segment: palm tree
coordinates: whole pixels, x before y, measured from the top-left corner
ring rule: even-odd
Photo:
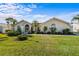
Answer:
[[[50,30],[52,34],[55,34],[56,32],[56,27],[51,27]]]
[[[7,25],[9,31],[9,28],[10,20],[7,18],[5,19],[7,24]]]
[[[13,29],[14,30],[16,29],[14,28],[17,22],[16,19],[13,19],[13,25],[12,23]]]
[[[37,21],[33,21],[32,25],[33,29],[33,30],[36,34],[38,31],[39,23]]]
[[[17,26],[17,32],[20,34],[22,34],[22,31],[20,26]]]
[[[6,20],[8,25],[11,24],[12,26],[13,31],[15,26],[15,25],[17,22],[17,20],[10,17],[5,19]]]
[[[71,21],[72,24],[74,20],[78,20],[79,23],[79,14],[75,16],[74,16]]]
[[[45,25],[43,31],[44,29],[44,33],[46,33],[47,29],[47,27]]]
[[[79,15],[75,15],[77,16],[73,17],[73,19],[79,19]]]

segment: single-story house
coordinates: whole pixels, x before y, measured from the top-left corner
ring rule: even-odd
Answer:
[[[50,31],[50,29],[53,25],[54,26],[58,29],[56,30],[61,32],[63,29],[69,28],[72,32],[72,28],[71,23],[69,23],[60,19],[54,17],[54,18],[49,19],[49,20],[39,24],[40,26],[40,31],[43,31],[45,25],[47,27],[47,31]],[[33,25],[29,22],[24,20],[22,20],[15,25],[15,29],[16,31],[18,27],[20,27],[23,33],[29,31],[31,31],[31,26]],[[11,25],[4,24],[0,24],[0,31],[1,33],[5,33],[5,30],[8,30],[9,27],[10,31],[12,29]]]

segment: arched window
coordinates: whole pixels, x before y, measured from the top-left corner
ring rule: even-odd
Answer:
[[[51,27],[55,27],[55,24],[52,24]]]
[[[29,24],[25,25],[25,32],[29,31],[29,25],[27,25]]]

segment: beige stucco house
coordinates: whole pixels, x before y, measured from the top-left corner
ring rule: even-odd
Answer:
[[[56,27],[57,31],[63,32],[61,31],[64,29],[69,28],[71,31],[71,27],[70,23],[67,22],[60,19],[53,17],[55,18],[52,18],[47,21],[40,24],[42,26],[40,27],[42,32],[45,25],[48,29],[49,32],[50,30],[50,28],[54,26]]]
[[[23,20],[19,22],[18,22],[15,27],[15,29],[16,31],[18,27],[20,27],[22,32],[23,33],[32,31],[31,30],[31,23],[28,22],[24,20]]]
[[[72,30],[70,23],[67,22],[60,19],[54,17],[54,18],[49,19],[49,20],[42,23],[40,23],[40,31],[43,31],[45,25],[47,27],[47,31],[50,31],[50,27],[55,26],[57,29],[57,31],[62,31],[63,29],[70,28],[68,29]],[[18,22],[15,27],[15,29],[16,31],[18,27],[20,27],[23,33],[29,31],[31,31],[31,26],[32,26],[30,22],[23,20],[19,22]],[[0,24],[0,32],[5,33],[5,29],[6,31],[8,28],[7,24]],[[9,28],[11,31],[11,25],[9,25]]]

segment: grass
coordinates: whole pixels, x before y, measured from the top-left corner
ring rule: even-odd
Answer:
[[[14,40],[17,38],[15,37],[9,37],[3,34],[0,34],[0,39],[3,39],[3,41],[0,41],[0,56],[79,56],[79,36],[70,36],[56,35],[43,35],[39,34],[41,35],[35,35],[37,34],[30,35],[33,37],[28,37],[28,40],[22,41],[18,41]]]

